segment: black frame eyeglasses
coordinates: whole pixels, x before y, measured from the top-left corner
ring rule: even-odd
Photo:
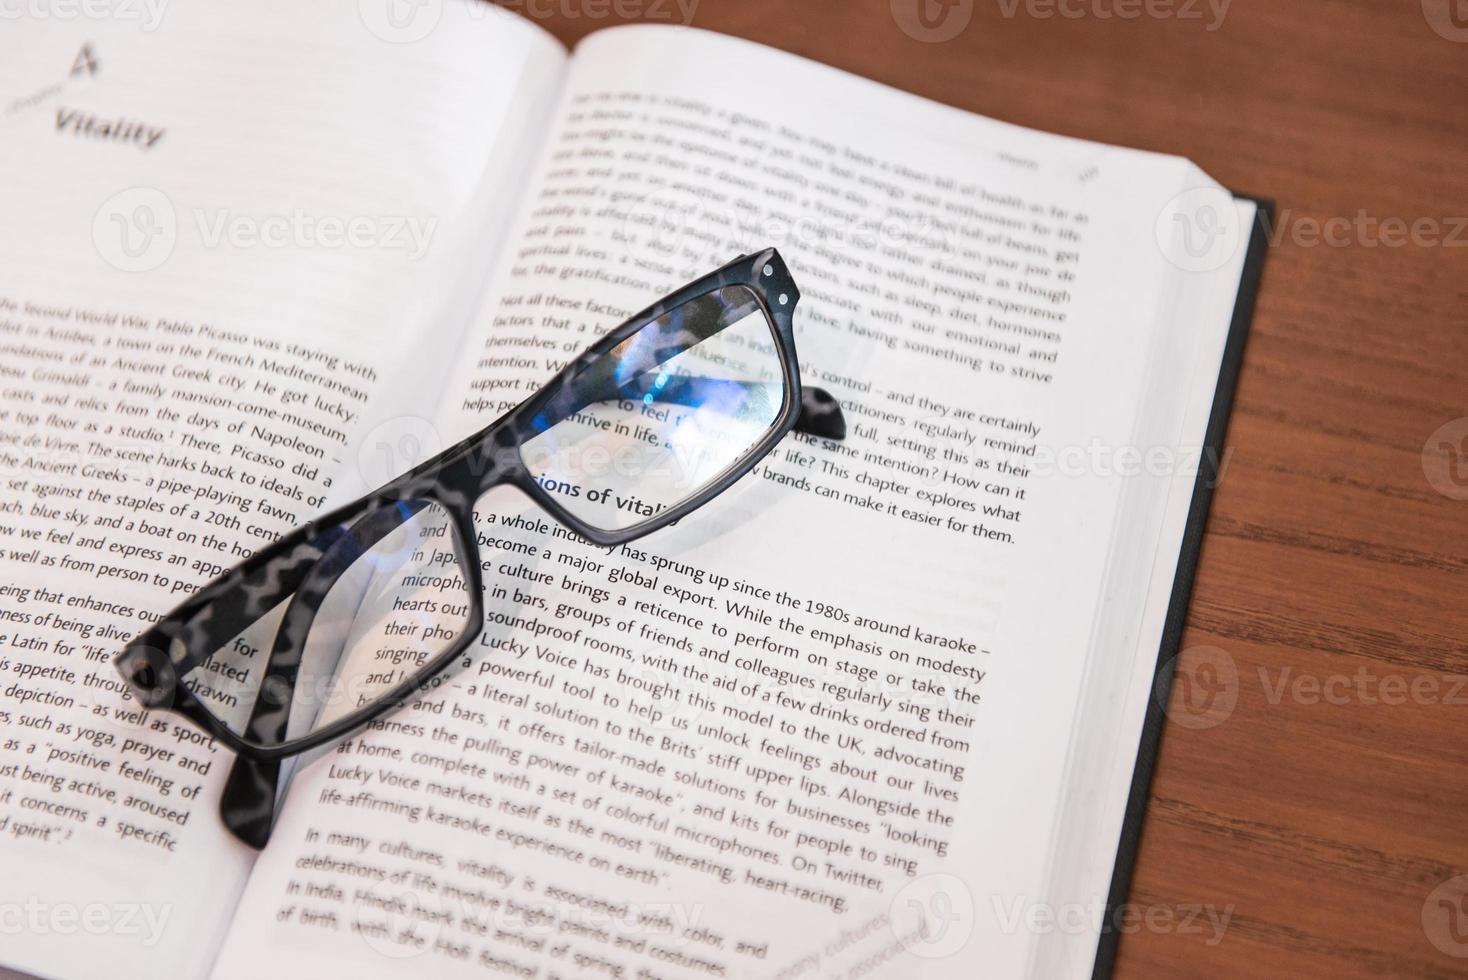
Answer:
[[[516,486],[565,528],[591,543],[609,547],[637,539],[687,516],[744,477],[792,428],[832,440],[845,438],[845,421],[834,397],[800,382],[792,318],[800,293],[778,252],[770,249],[742,257],[670,294],[624,322],[580,354],[541,390],[477,433],[362,498],[292,531],[208,584],[124,648],[114,663],[143,707],[176,712],[238,753],[221,798],[221,818],[241,841],[262,848],[271,833],[282,760],[349,736],[433,685],[484,631],[483,585],[473,506],[493,486]],[[362,645],[364,621],[382,626],[382,609],[402,640],[364,665],[343,666]]]

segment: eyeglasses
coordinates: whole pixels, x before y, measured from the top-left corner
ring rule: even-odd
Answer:
[[[239,754],[220,801],[223,821],[243,842],[263,848],[273,823],[281,760],[348,736],[431,685],[483,632],[482,577],[473,506],[487,490],[505,483],[517,487],[564,527],[597,546],[629,542],[683,518],[737,482],[793,428],[828,439],[844,439],[845,423],[835,398],[799,379],[792,320],[799,293],[776,250],[741,257],[680,289],[623,323],[568,364],[545,387],[486,428],[356,502],[297,529],[213,581],[124,648],[115,663],[141,706],[174,711]]]

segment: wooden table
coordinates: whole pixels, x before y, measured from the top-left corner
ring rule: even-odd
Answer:
[[[1231,665],[1235,709],[1213,727],[1167,727],[1131,896],[1143,908],[1232,910],[1222,941],[1209,946],[1210,931],[1145,927],[1122,938],[1117,976],[1447,976],[1468,973],[1467,906],[1452,930],[1438,899],[1459,897],[1445,881],[1468,872],[1468,684],[1468,498],[1468,463],[1435,448],[1468,435],[1468,421],[1434,438],[1440,427],[1468,414],[1468,20],[1457,29],[1444,1],[1249,0],[1192,7],[1193,16],[1104,17],[1118,0],[1061,0],[1079,18],[1044,17],[1054,0],[970,0],[946,11],[969,22],[948,41],[921,42],[898,27],[915,0],[700,0],[692,24],[770,44],[953,105],[1042,130],[1185,155],[1232,188],[1274,198],[1280,208],[1228,439],[1231,454],[1214,505],[1189,617],[1181,673],[1207,661]],[[578,14],[541,20],[567,42],[617,20],[583,0],[541,5]],[[635,5],[664,23],[677,7],[649,2]]]

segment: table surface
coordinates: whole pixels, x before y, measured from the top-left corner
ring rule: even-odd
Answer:
[[[1468,909],[1448,920],[1468,865],[1468,567],[1468,465],[1442,443],[1464,450],[1468,411],[1468,116],[1468,10],[1451,19],[1450,0],[1380,0],[1373,2],[1178,0],[1170,6],[1150,0],[954,0],[929,12],[969,20],[951,40],[918,42],[898,26],[917,0],[700,0],[693,25],[747,37],[978,113],[1056,133],[1185,155],[1230,188],[1275,199],[1279,212],[1228,435],[1229,460],[1213,504],[1178,668],[1195,686],[1226,683],[1234,708],[1191,725],[1175,688],[1133,883],[1132,902],[1162,913],[1121,940],[1117,976],[1443,976],[1467,974]],[[615,21],[593,2],[544,2],[541,23],[568,42]],[[1183,921],[1192,907],[1231,915],[1221,941]],[[626,4],[655,20],[678,10],[671,0]]]

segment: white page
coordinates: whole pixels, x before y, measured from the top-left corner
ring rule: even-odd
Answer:
[[[565,52],[543,32],[506,13],[449,3],[435,32],[406,44],[347,4],[307,8],[284,1],[246,5],[207,1],[147,9],[150,19],[68,17],[56,7],[7,21],[0,47],[0,194],[8,231],[0,240],[0,584],[0,718],[0,851],[4,965],[52,976],[201,975],[210,965],[254,855],[225,834],[214,812],[229,758],[169,716],[131,717],[110,661],[122,644],[216,572],[312,514],[336,477],[360,468],[349,442],[390,404],[382,394],[409,352],[419,371],[441,370],[454,345],[464,277],[489,256],[530,132],[559,80]],[[417,405],[432,406],[434,387],[417,390]]]
[[[1173,242],[1174,283],[1149,371],[1154,379],[1130,446],[1160,448],[1159,465],[1136,465],[1128,476],[1128,505],[1118,517],[1108,615],[1100,619],[1083,708],[1072,720],[1071,769],[1092,777],[1073,779],[1049,864],[1056,881],[1046,890],[1048,907],[1081,927],[1046,929],[1051,941],[1035,949],[1030,976],[1089,975],[1095,958],[1099,923],[1105,916],[1142,725],[1151,702],[1161,694],[1154,689],[1157,658],[1198,473],[1217,465],[1216,482],[1227,473],[1228,460],[1203,444],[1212,412],[1221,362],[1258,207],[1251,201],[1238,200],[1195,168],[1187,176],[1177,202],[1182,208],[1209,208],[1224,216],[1218,226],[1224,238],[1201,261],[1179,241]],[[1196,902],[1182,895],[1175,906],[1156,913],[1216,944],[1233,909]],[[1111,910],[1108,925],[1121,931],[1137,929],[1145,909],[1133,905]],[[1022,902],[1003,913],[1011,920],[1033,914]],[[1182,724],[1213,724],[1212,716],[1183,717]],[[1145,603],[1129,601],[1144,584]],[[1168,213],[1161,220],[1181,229]]]
[[[300,773],[216,975],[351,967],[367,977],[519,971],[524,975],[826,975],[873,962],[888,976],[1020,975],[1040,936],[1004,927],[988,898],[1044,896],[1069,747],[1124,483],[1103,472],[1007,474],[966,489],[948,476],[1070,449],[1131,444],[1169,274],[1152,226],[1190,170],[1184,161],[1037,134],[963,114],[767,49],[698,32],[624,28],[594,35],[578,49],[548,150],[511,240],[518,244],[490,281],[480,323],[449,391],[463,399],[442,414],[444,442],[474,431],[618,317],[740,252],[779,245],[804,292],[796,317],[804,378],[841,396],[853,432],[843,447],[793,437],[748,479],[696,516],[612,556],[504,519],[530,509],[512,492],[490,494],[480,508],[491,624],[454,683]],[[960,912],[966,929],[914,937],[913,913]],[[1001,496],[984,483],[1006,483],[1018,519],[978,511]],[[647,220],[693,209],[650,244]],[[991,265],[982,283],[970,276],[989,256],[1019,262],[1013,273]],[[854,624],[857,614],[900,627],[905,637]],[[889,729],[905,720],[926,733],[928,747]],[[769,613],[759,624],[728,610],[732,600]],[[917,814],[873,812],[912,797]],[[895,745],[907,758],[883,761],[865,753]],[[964,638],[960,653],[917,634]],[[952,491],[942,504],[916,498],[921,491]],[[839,646],[816,629],[868,644]],[[875,770],[872,782],[839,770]]]

